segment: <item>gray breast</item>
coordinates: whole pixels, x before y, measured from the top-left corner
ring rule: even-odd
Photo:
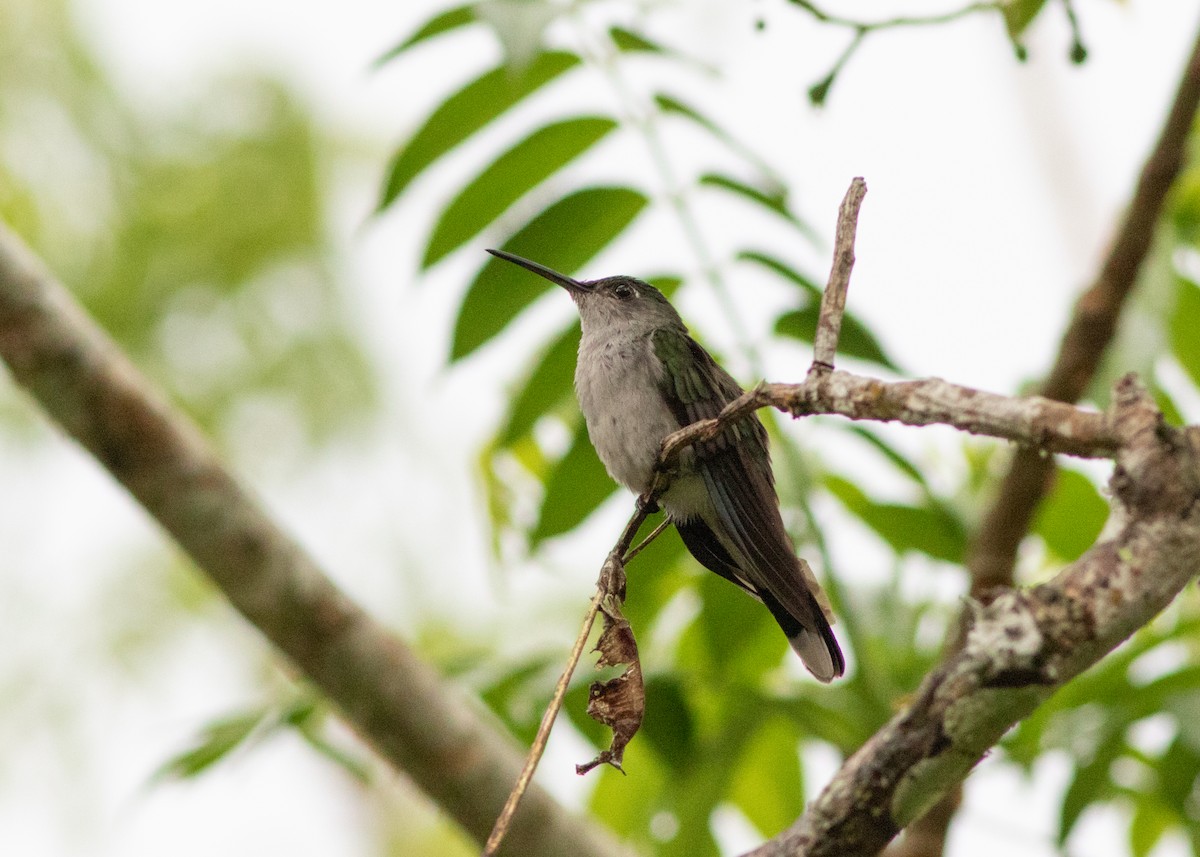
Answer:
[[[661,372],[647,335],[620,335],[603,338],[591,336],[585,331],[581,342],[575,376],[576,390],[592,443],[609,474],[635,493],[647,488],[663,437],[680,427],[659,390]]]

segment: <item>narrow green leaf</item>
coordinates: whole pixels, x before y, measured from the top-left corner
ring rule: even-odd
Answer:
[[[1081,473],[1068,469],[1059,469],[1053,490],[1039,508],[1034,531],[1043,538],[1048,548],[1058,557],[1067,562],[1074,561],[1093,545],[1108,518],[1109,506],[1089,479]]]
[[[648,199],[640,192],[626,187],[597,187],[577,191],[554,203],[538,215],[503,245],[504,250],[532,259],[566,274],[576,271],[621,233],[644,207]],[[452,362],[468,355],[503,330],[514,317],[545,291],[557,288],[548,282],[515,265],[489,256],[488,261],[469,287],[455,326],[451,355]]]
[[[799,754],[799,738],[794,724],[777,716],[765,721],[754,731],[742,753],[731,782],[730,797],[764,837],[773,837],[795,820],[804,808],[803,780]]]
[[[714,76],[718,71],[713,65],[652,40],[641,34],[615,25],[609,30],[609,34],[616,48],[623,53],[647,53],[662,56]]]
[[[1011,0],[1001,6],[1001,10],[1009,37],[1016,43],[1029,25],[1045,5],[1046,0]]]
[[[1130,847],[1133,857],[1147,857],[1166,831],[1172,827],[1180,824],[1180,818],[1174,813],[1160,804],[1155,796],[1135,793],[1135,808],[1129,831]]]
[[[1178,282],[1175,308],[1170,320],[1170,340],[1172,352],[1191,379],[1194,384],[1200,385],[1200,286],[1181,278]]]
[[[898,553],[915,550],[952,563],[961,563],[965,552],[966,536],[962,523],[946,511],[935,507],[919,507],[896,504],[878,503],[870,498],[851,482],[830,474],[824,478],[825,487],[846,506],[846,508],[880,536]]]
[[[507,446],[530,431],[539,418],[557,406],[571,393],[576,358],[580,337],[580,326],[576,322],[558,336],[541,354],[527,378],[513,399],[503,428],[498,434],[498,445]]]
[[[535,546],[546,539],[567,532],[579,524],[605,500],[618,487],[608,475],[591,445],[585,426],[581,420],[570,447],[549,476],[538,522],[531,536],[531,542]]]
[[[416,176],[437,159],[526,97],[580,63],[576,55],[563,52],[548,52],[540,55],[530,64],[518,71],[503,64],[483,74],[443,101],[397,154],[390,166],[384,192],[379,206],[381,210],[391,204]]]
[[[696,728],[690,705],[680,680],[677,676],[663,674],[650,677],[645,683],[646,711],[654,713],[644,721],[640,735],[651,744],[667,766],[676,771],[681,771],[694,762],[697,750],[694,744],[696,737]]]
[[[920,468],[893,446],[868,429],[855,425],[850,425],[847,430],[862,439],[879,452],[901,472],[929,494],[929,486]]]
[[[801,273],[777,258],[759,251],[742,251],[735,257],[740,261],[750,262],[761,266],[800,287],[809,295],[819,301],[823,290],[817,283],[807,276]]]
[[[800,287],[808,298],[807,304],[800,309],[786,313],[776,320],[775,333],[809,343],[813,340],[819,316],[819,307],[823,289],[808,277],[776,257],[759,251],[742,251],[737,256],[737,260],[753,263]],[[878,364],[896,372],[900,371],[867,327],[853,313],[845,312],[843,319],[838,345],[838,353]]]
[[[775,188],[763,189],[754,187],[727,175],[715,173],[706,173],[699,178],[699,184],[725,190],[756,203],[768,209],[789,219],[793,219],[786,206],[786,191],[782,188]]]
[[[378,57],[372,65],[377,68],[393,60],[414,46],[436,36],[475,22],[477,17],[472,3],[452,8],[431,17],[411,35]]]
[[[704,602],[693,628],[702,635],[705,650],[716,673],[730,681],[739,680],[751,686],[759,682],[766,671],[777,667],[788,647],[786,640],[766,608],[739,588],[720,577],[705,570],[695,588]]]
[[[783,219],[800,230],[810,238],[814,238],[815,234],[810,227],[797,217],[788,206],[786,189],[782,186],[758,187],[723,174],[709,173],[700,177],[699,184],[726,191],[760,206]]]
[[[306,743],[318,753],[339,767],[358,782],[365,785],[372,781],[372,773],[370,764],[365,758],[346,748],[340,746],[329,739],[326,728],[329,719],[325,709],[314,701],[306,702],[302,701],[288,714],[281,718],[281,723],[291,724]]]
[[[732,144],[740,150],[740,145],[722,128],[713,120],[694,108],[675,97],[664,93],[657,93],[654,97],[655,103],[665,113],[679,116],[687,119],[710,133],[718,139],[728,144]]]
[[[165,762],[156,772],[152,779],[177,778],[181,779],[195,777],[223,759],[249,739],[259,728],[270,712],[261,709],[215,721],[205,726],[195,746]]]
[[[1065,793],[1060,813],[1060,824],[1058,834],[1058,845],[1064,844],[1078,820],[1089,806],[1113,796],[1114,790],[1109,774],[1112,763],[1122,753],[1125,745],[1121,735],[1125,724],[1116,724],[1109,720],[1104,725],[1104,730],[1093,758],[1077,769]]]
[[[619,50],[625,52],[643,52],[661,54],[666,52],[660,45],[635,32],[615,25],[609,31],[610,38]]]
[[[847,312],[843,317],[837,348],[838,355],[856,358],[881,365],[893,371],[899,371],[894,362],[888,357],[875,337],[853,314]],[[787,312],[776,320],[775,333],[812,344],[819,317],[819,304],[811,304],[802,309]]]
[[[618,126],[614,120],[601,117],[578,117],[554,123],[537,130],[501,155],[455,196],[442,213],[429,240],[421,266],[426,269],[475,236],[524,194],[587,150]]]

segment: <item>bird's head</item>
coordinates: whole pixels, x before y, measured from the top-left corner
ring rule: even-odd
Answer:
[[[505,251],[488,249],[492,255],[520,266],[564,288],[570,295],[578,307],[584,328],[606,328],[614,325],[622,329],[654,329],[659,327],[682,324],[679,315],[658,289],[643,281],[630,276],[616,276],[587,281],[577,280],[540,264]]]

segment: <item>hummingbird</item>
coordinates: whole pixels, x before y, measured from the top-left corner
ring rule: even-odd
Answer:
[[[573,382],[591,442],[610,476],[640,496],[654,479],[662,442],[672,432],[699,420],[717,417],[725,405],[744,393],[739,385],[689,333],[677,311],[657,288],[630,275],[579,281],[532,261],[501,250],[488,249],[492,255],[522,267],[566,289],[579,310],[582,333]],[[683,451],[658,502],[694,559],[764,603],[809,671],[821,682],[829,682],[844,673],[844,658],[830,625],[834,618],[826,596],[806,561],[798,556],[782,521],[770,463],[766,430],[753,413],[729,425],[712,440],[697,443]]]

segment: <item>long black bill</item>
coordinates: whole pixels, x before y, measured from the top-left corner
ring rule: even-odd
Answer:
[[[572,293],[579,292],[585,292],[589,290],[588,284],[569,277],[540,264],[519,256],[504,251],[490,248],[486,251],[494,256],[520,266],[542,277],[563,287]]]

